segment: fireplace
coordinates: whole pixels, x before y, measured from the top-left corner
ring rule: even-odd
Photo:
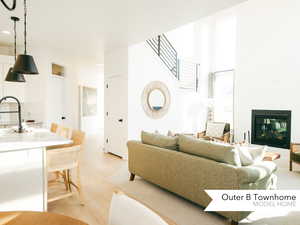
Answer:
[[[291,111],[285,110],[252,110],[252,126],[251,139],[251,143],[255,144],[266,145],[275,147],[284,148],[288,149],[290,147],[291,131]]]

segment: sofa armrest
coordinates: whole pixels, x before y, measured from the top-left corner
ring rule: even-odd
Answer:
[[[267,161],[261,161],[263,162],[254,165],[237,168],[238,180],[240,184],[250,183],[254,183],[259,181],[263,179],[272,175],[277,169],[277,167],[275,163]]]

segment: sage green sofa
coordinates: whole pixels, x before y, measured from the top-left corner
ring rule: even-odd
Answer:
[[[204,142],[204,146],[208,147],[203,153],[209,155],[200,157],[196,151],[203,145],[200,141],[187,137],[180,137],[176,139],[171,139],[161,140],[156,137],[152,141],[150,135],[150,141],[155,145],[150,145],[145,137],[142,137],[144,143],[137,141],[130,141],[127,143],[128,147],[128,158],[129,170],[131,174],[130,180],[134,180],[135,174],[150,182],[179,195],[186,199],[205,207],[209,204],[211,200],[204,190],[211,189],[273,189],[276,185],[276,177],[274,173],[276,170],[276,165],[272,162],[262,162],[258,165],[245,166],[233,165],[235,162],[224,163],[222,158],[217,158],[213,161],[214,156],[208,154],[214,154],[214,146],[212,143]],[[234,225],[248,216],[251,212],[216,212],[221,215],[230,219]],[[222,157],[228,157],[221,154]],[[219,147],[215,146],[216,150]]]

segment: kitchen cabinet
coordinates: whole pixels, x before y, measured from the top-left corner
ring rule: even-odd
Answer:
[[[26,83],[10,82],[6,82],[5,79],[8,71],[10,67],[13,67],[14,63],[14,57],[10,56],[6,56],[0,55],[0,96],[1,98],[5,96],[13,96],[19,99],[20,102],[25,102],[26,92]],[[13,102],[15,101],[13,100],[7,100]]]
[[[43,148],[37,148],[35,149],[31,149],[16,151],[0,152],[0,184],[1,188],[0,201],[0,211],[44,211],[44,180],[43,160],[44,162]]]
[[[70,144],[72,141],[70,140],[55,134],[45,129],[34,129],[32,132],[16,133],[9,129],[0,129],[0,211],[47,211],[47,186],[48,182],[47,175],[47,160],[46,147]]]

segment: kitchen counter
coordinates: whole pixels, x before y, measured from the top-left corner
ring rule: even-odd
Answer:
[[[0,122],[0,129],[5,128],[10,128],[16,126],[18,126],[18,123],[16,122]],[[30,127],[42,128],[43,124],[43,122],[40,122],[37,121],[33,122],[25,122],[26,125]]]
[[[34,129],[33,128],[31,132],[19,133],[13,132],[12,130],[6,129],[4,130],[0,129],[0,152],[14,151],[26,149],[38,148],[43,147],[60,145],[73,143],[72,142],[72,141],[68,139],[64,138],[52,133],[45,129]]]
[[[19,134],[14,132],[13,129],[0,129],[0,185],[1,189],[0,200],[0,211],[47,211],[47,188],[48,184],[47,155],[47,146],[53,146],[73,143],[71,140],[61,137],[45,129],[40,129],[28,128],[28,132]]]

